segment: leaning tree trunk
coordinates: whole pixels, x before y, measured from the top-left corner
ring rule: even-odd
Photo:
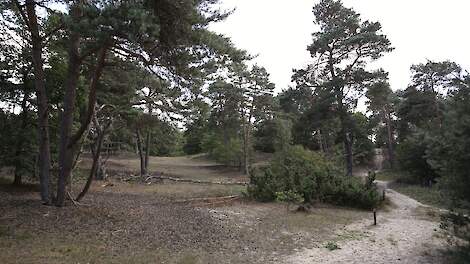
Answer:
[[[35,8],[35,1],[31,0],[26,1],[27,18],[31,35],[32,52],[32,56],[34,68],[34,79],[37,97],[38,109],[38,127],[39,131],[38,135],[39,149],[39,169],[40,189],[41,199],[45,204],[49,204],[51,200],[50,197],[50,151],[49,125],[48,118],[48,102],[45,81],[45,76],[43,67],[42,52],[43,46],[39,31],[38,21]]]
[[[80,194],[79,194],[75,200],[79,201],[85,196],[89,189],[97,173],[99,166],[102,148],[103,143],[105,134],[106,133],[106,129],[102,129],[104,130],[98,132],[98,137],[96,143],[96,147],[93,152],[93,161],[89,176],[85,185],[83,189]],[[99,127],[98,130],[100,130]]]

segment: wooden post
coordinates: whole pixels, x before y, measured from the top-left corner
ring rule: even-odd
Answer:
[[[376,209],[373,210],[374,220],[374,225],[378,225],[377,224]]]

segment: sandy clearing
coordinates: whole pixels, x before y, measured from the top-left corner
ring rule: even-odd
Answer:
[[[445,249],[446,241],[440,236],[439,223],[424,217],[417,211],[421,208],[430,208],[409,197],[388,189],[385,193],[395,207],[390,212],[378,212],[378,226],[372,226],[372,218],[359,221],[345,227],[337,233],[338,238],[337,243],[340,249],[331,251],[323,246],[315,248],[307,248],[300,252],[286,257],[285,263],[299,264],[324,263],[359,263],[363,264],[374,263],[404,263],[408,264],[427,263],[443,263],[443,258],[438,249]],[[387,182],[378,182],[378,186],[386,186]],[[351,236],[347,234],[356,234]]]

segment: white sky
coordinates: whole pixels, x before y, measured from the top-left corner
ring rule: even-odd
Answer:
[[[384,33],[389,37],[395,50],[377,62],[377,67],[381,67],[390,72],[391,85],[394,90],[407,88],[410,74],[409,68],[413,64],[424,62],[428,59],[433,60],[453,60],[470,71],[470,0],[342,0],[346,7],[352,7],[361,14],[361,18],[382,23]],[[310,55],[306,50],[307,45],[311,43],[311,35],[316,29],[313,23],[312,7],[320,0],[222,0],[225,7],[230,8],[237,7],[236,12],[225,21],[214,25],[210,28],[232,38],[237,47],[242,48],[255,55],[260,55],[254,60],[260,65],[266,67],[271,76],[271,80],[275,83],[278,91],[286,88],[290,83],[293,68],[301,68],[309,62]]]

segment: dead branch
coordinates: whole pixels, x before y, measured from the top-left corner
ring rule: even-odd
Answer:
[[[177,203],[187,203],[198,202],[211,203],[211,202],[215,203],[223,201],[224,202],[235,200],[240,198],[240,196],[236,195],[232,196],[216,197],[197,198],[186,199],[184,200],[178,200],[174,202]]]
[[[196,180],[177,178],[165,176],[148,176],[145,180],[145,182],[148,182],[152,180],[167,180],[175,182],[185,183],[202,184],[221,185],[238,185],[245,186],[249,184],[246,182],[218,182],[206,181]]]

